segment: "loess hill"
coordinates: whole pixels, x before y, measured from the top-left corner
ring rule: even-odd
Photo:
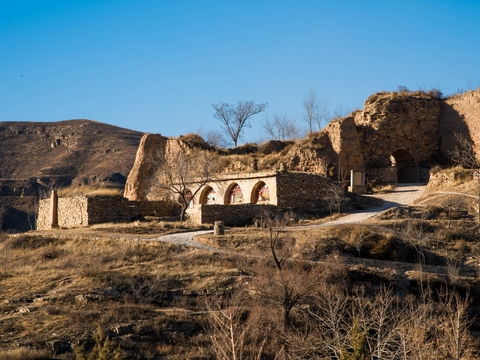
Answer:
[[[58,122],[0,122],[0,231],[23,231],[33,229],[38,198],[46,195],[50,187],[59,187],[71,185],[98,184],[120,188],[124,185],[126,177],[132,166],[139,141],[143,133],[89,120],[69,120]]]
[[[142,133],[90,120],[70,120],[57,122],[0,122],[0,157],[2,165],[0,169],[0,179],[30,179],[45,185],[67,185],[71,183],[75,185],[105,181],[116,183],[123,183],[126,176],[131,168],[135,157],[135,153]]]

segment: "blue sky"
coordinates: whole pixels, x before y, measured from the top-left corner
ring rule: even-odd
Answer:
[[[0,0],[0,121],[54,121],[77,118],[86,118],[143,131],[171,135],[220,128],[213,116],[211,104],[220,101],[252,100],[269,104],[267,112],[256,117],[244,140],[256,140],[262,137],[261,121],[275,113],[283,114],[302,123],[302,100],[311,90],[333,110],[359,108],[371,93],[384,90],[395,90],[399,84],[414,89],[440,88],[445,94],[480,87],[480,0],[357,1],[261,0],[254,1],[164,0],[59,0]]]

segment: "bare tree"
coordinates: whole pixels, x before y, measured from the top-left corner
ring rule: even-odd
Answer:
[[[470,141],[463,135],[459,133],[455,133],[454,135],[457,142],[457,146],[454,149],[450,154],[452,161],[457,164],[463,167],[468,169],[472,169],[475,176],[477,180],[477,198],[478,196],[477,205],[478,220],[480,223],[480,157],[478,157],[475,151],[474,144]]]
[[[326,105],[321,103],[317,98],[314,92],[312,92],[307,95],[303,102],[304,116],[304,121],[306,122],[309,133],[312,133],[316,126],[320,131],[326,123],[328,116],[328,109]]]
[[[267,338],[267,334],[263,333],[258,333],[245,318],[245,313],[240,305],[235,298],[228,304],[213,301],[210,303],[206,303],[208,314],[206,321],[206,329],[208,333],[216,359],[221,360],[259,360],[264,353],[264,348]]]
[[[214,117],[220,121],[227,136],[229,136],[236,147],[238,145],[238,141],[245,127],[248,126],[248,121],[250,117],[264,111],[267,107],[267,103],[257,104],[252,101],[240,101],[235,105],[220,102],[212,105],[214,110]]]
[[[298,137],[300,132],[294,121],[283,115],[274,114],[272,120],[268,119],[264,122],[263,126],[267,134],[271,139],[276,140],[287,140],[292,139]]]
[[[257,271],[255,286],[256,291],[260,296],[262,302],[266,300],[282,308],[283,326],[285,330],[291,326],[292,310],[298,307],[305,302],[315,291],[319,277],[319,273],[316,267],[306,268],[301,264],[294,262],[292,258],[293,251],[293,240],[285,237],[285,229],[291,217],[288,213],[283,215],[270,213],[262,219],[268,234],[268,247],[271,254],[275,267],[273,270],[267,263],[263,263]]]
[[[334,210],[338,213],[342,212],[341,211],[341,205],[345,198],[345,194],[341,186],[332,182],[328,182],[326,189],[326,194],[323,200],[327,201],[331,215],[333,214]]]
[[[173,195],[173,199],[181,208],[180,221],[184,221],[185,213],[193,199],[205,184],[213,180],[214,173],[216,172],[215,161],[212,157],[208,157],[204,152],[186,153],[185,151],[179,150],[175,155],[171,157],[174,161],[164,163],[160,170],[159,174],[160,188],[168,191]]]
[[[228,144],[224,136],[221,132],[213,130],[207,132],[204,136],[206,142],[210,145],[216,147],[224,147]]]

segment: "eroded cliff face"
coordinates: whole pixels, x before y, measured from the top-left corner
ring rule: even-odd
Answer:
[[[417,95],[388,93],[379,93],[368,98],[364,106],[364,110],[355,113],[355,120],[363,154],[368,168],[380,168],[392,166],[390,156],[400,151],[410,154],[412,158],[412,165],[428,164],[437,156],[439,148],[439,122],[442,106],[442,101],[434,96],[423,93]]]
[[[461,134],[465,139],[473,144],[478,159],[480,160],[480,89],[453,96],[445,99],[440,120],[440,150],[444,158],[449,159],[451,151],[458,145],[455,135],[457,133]]]

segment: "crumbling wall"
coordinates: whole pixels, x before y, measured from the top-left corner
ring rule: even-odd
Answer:
[[[458,144],[454,134],[458,133],[468,141],[472,143],[478,159],[480,160],[480,89],[468,92],[450,97],[444,100],[440,121],[440,147],[441,153],[445,159],[451,160],[450,153]]]
[[[355,114],[355,120],[363,154],[367,168],[385,168],[391,166],[390,156],[397,150],[404,149],[410,153],[413,158],[415,166],[429,163],[437,156],[439,149],[438,135],[439,131],[439,122],[442,106],[442,100],[433,95],[414,93],[384,93],[379,93],[369,97],[365,103],[364,110]]]
[[[338,155],[337,165],[336,163],[338,179],[343,180],[348,179],[351,170],[358,171],[364,171],[365,167],[365,163],[354,119],[352,116],[339,119],[330,122],[326,129],[329,135],[334,152]]]

